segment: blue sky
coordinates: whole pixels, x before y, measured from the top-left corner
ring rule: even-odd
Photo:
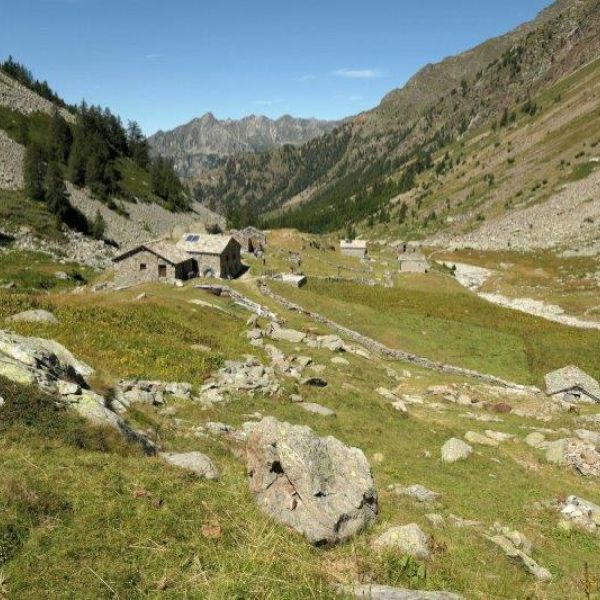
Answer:
[[[125,119],[137,119],[148,135],[161,128],[166,130],[211,110],[219,118],[236,118],[253,113],[275,117],[285,114],[332,119],[347,116],[375,106],[388,91],[401,85],[422,66],[466,49],[534,17],[551,0],[301,0],[168,0],[0,0],[0,57],[10,54],[33,70],[35,77],[46,79],[69,103],[82,100],[109,107]]]

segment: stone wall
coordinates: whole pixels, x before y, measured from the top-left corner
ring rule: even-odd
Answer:
[[[326,325],[348,339],[358,343],[368,350],[384,358],[404,361],[424,368],[449,374],[472,378],[487,383],[513,389],[535,393],[540,392],[538,388],[531,386],[527,386],[504,380],[498,377],[473,370],[446,364],[400,350],[390,348],[375,340],[337,323],[318,313],[305,310],[300,306],[273,292],[263,279],[259,284],[261,293],[271,298],[288,310],[305,315],[316,321]]]
[[[366,250],[359,248],[342,248],[340,251],[342,255],[347,256],[353,257],[361,259],[365,258],[367,254]]]

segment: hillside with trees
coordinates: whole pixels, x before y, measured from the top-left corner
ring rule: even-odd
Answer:
[[[354,119],[324,137],[299,147],[291,147],[257,155],[242,155],[229,158],[202,178],[196,188],[196,198],[240,220],[250,217],[268,227],[290,226],[316,232],[340,230],[349,222],[387,220],[392,218],[392,199],[409,190],[427,195],[431,190],[416,191],[417,176],[427,170],[441,177],[456,165],[456,158],[446,156],[452,145],[479,132],[505,130],[514,125],[519,117],[532,117],[537,109],[533,99],[596,57],[600,49],[600,3],[596,0],[585,2],[561,0],[542,12],[536,19],[501,37],[489,41],[466,53],[426,67],[411,79],[404,88],[390,93],[377,108]],[[410,211],[417,214],[421,223],[435,221],[441,207],[429,207],[423,213],[422,200],[415,200]]]

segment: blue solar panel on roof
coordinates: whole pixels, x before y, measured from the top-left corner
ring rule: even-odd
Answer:
[[[190,242],[193,241],[194,236],[193,235],[189,235],[186,237],[186,241]]]

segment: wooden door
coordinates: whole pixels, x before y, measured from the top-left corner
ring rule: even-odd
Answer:
[[[158,274],[159,278],[166,278],[167,276],[167,266],[165,265],[159,265],[158,268]]]

